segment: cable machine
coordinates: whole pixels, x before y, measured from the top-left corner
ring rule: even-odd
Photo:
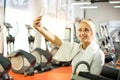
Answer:
[[[115,61],[114,63],[115,57],[116,59],[114,44],[113,46],[113,41],[111,36],[107,25],[100,25],[99,30],[98,34],[99,32],[98,36],[98,40],[100,44],[100,48],[101,48],[105,55],[105,56],[110,55],[111,55],[111,58],[114,59],[112,62],[111,60],[111,65],[114,66],[116,66]]]
[[[112,31],[110,32],[112,33],[110,33],[113,40],[113,44],[115,48],[116,55],[116,59],[115,62],[116,60],[116,65],[119,66],[120,66],[120,28],[117,28]]]

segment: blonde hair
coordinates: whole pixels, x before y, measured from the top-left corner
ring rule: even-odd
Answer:
[[[93,41],[97,41],[96,36],[96,27],[94,23],[93,24],[92,20],[88,19],[89,20],[83,20],[79,23],[82,24],[80,23],[84,23],[88,24],[91,29],[93,33]]]

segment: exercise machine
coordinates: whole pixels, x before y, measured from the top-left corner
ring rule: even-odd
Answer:
[[[28,34],[29,34],[28,38],[29,46],[29,51],[31,52],[32,51],[35,38],[35,37],[30,34],[30,31],[33,29],[30,25],[26,24],[25,25],[28,30]]]
[[[23,50],[19,49],[20,50],[13,51],[9,56],[9,58],[11,62],[11,68],[13,72],[20,74],[24,74],[25,76],[30,75],[34,75],[35,72],[34,71],[33,65],[34,66],[36,62],[36,58],[31,54]]]
[[[5,25],[7,29],[8,35],[6,38],[7,44],[7,55],[8,55],[12,52],[14,51],[14,45],[15,37],[14,37],[9,33],[11,32],[9,32],[12,27],[10,23],[4,23],[4,25]]]
[[[52,59],[53,55],[57,52],[59,48],[55,46],[53,46],[55,47],[50,50],[52,51],[49,51],[48,46],[47,42],[48,44],[48,42],[45,38],[46,50],[40,48],[36,48],[32,51],[31,52],[32,55],[36,58],[36,62],[34,68],[34,69],[38,71],[38,73],[39,73],[51,70],[55,68],[57,68],[63,66],[69,66],[70,64],[70,62],[63,62]]]
[[[112,30],[111,33],[110,33],[113,40],[113,44],[115,48],[116,56],[116,60],[114,61],[120,62],[120,28],[116,28]],[[118,63],[117,65],[119,65]]]
[[[11,63],[9,59],[0,54],[0,80],[12,80],[13,78],[9,76],[8,72],[10,71],[11,67]]]
[[[113,57],[117,57],[116,56],[115,52],[116,54],[115,48],[113,43],[113,39],[110,33],[108,27],[110,26],[106,25],[100,25],[98,33],[98,38],[100,45],[99,43],[101,50],[102,48],[103,53],[104,51],[105,56],[109,55],[113,55]],[[115,66],[116,66],[115,62],[113,60],[112,62],[111,60],[110,65]]]

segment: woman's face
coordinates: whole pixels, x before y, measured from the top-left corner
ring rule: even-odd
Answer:
[[[78,39],[81,40],[79,41],[83,43],[87,43],[91,42],[92,37],[93,35],[93,33],[90,27],[87,23],[80,23],[79,27],[78,28]]]

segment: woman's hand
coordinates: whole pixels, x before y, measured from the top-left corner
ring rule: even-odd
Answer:
[[[36,18],[33,22],[33,27],[38,30],[39,29],[40,29],[42,25],[41,26],[41,22],[42,16],[40,16]]]

